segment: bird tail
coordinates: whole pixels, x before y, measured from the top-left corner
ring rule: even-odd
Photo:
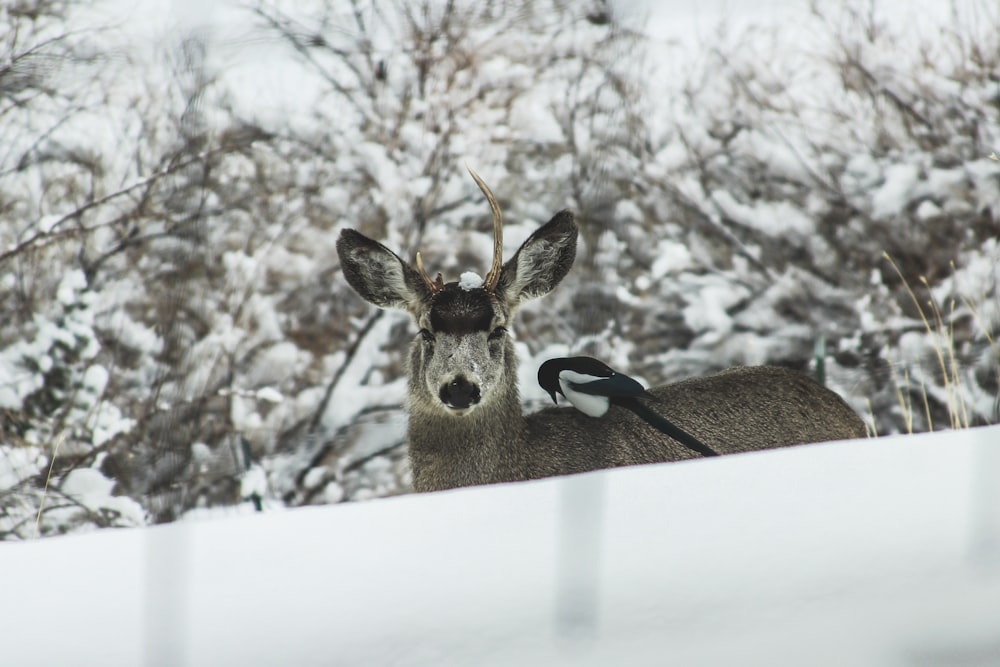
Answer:
[[[676,440],[688,448],[706,457],[715,456],[719,454],[696,438],[653,410],[636,400],[632,400],[622,404],[652,426],[660,431]]]

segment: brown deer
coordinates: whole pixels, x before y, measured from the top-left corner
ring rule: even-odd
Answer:
[[[351,229],[344,229],[336,245],[346,280],[365,300],[378,307],[409,311],[420,331],[410,344],[408,376],[408,443],[414,486],[419,491],[531,479],[619,466],[691,459],[699,455],[622,408],[614,406],[601,418],[591,418],[572,408],[549,408],[524,416],[517,386],[517,357],[508,330],[520,303],[548,294],[559,284],[574,263],[578,230],[571,212],[562,211],[532,234],[505,264],[502,260],[502,218],[500,208],[488,186],[469,169],[492,210],[494,237],[493,263],[481,285],[430,279],[417,252],[413,267],[383,245]],[[709,376],[652,388],[653,407],[716,452],[726,454],[830,440],[866,437],[865,424],[841,397],[798,372],[780,367],[737,367]]]

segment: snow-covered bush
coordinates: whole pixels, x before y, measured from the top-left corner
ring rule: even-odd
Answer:
[[[48,71],[47,90],[89,76],[89,85],[52,100],[33,97],[12,108],[25,122],[5,126],[24,150],[4,163],[0,191],[19,212],[0,223],[7,296],[0,351],[20,375],[0,379],[0,391],[34,398],[6,403],[0,447],[9,460],[32,461],[30,475],[22,466],[6,497],[25,510],[11,522],[30,516],[62,484],[80,488],[78,469],[115,481],[113,493],[138,499],[153,522],[170,520],[194,508],[253,502],[327,502],[384,495],[407,489],[401,353],[410,335],[406,319],[369,312],[340,279],[334,245],[340,227],[355,226],[410,254],[422,247],[427,260],[448,275],[489,261],[488,219],[476,188],[460,168],[466,159],[496,186],[512,222],[507,237],[514,243],[574,198],[558,185],[576,177],[585,192],[587,173],[616,159],[638,119],[625,113],[626,78],[607,89],[613,57],[630,39],[590,13],[555,3],[504,2],[481,8],[426,1],[383,11],[365,3],[259,4],[242,14],[265,36],[278,36],[298,58],[302,85],[322,91],[320,108],[259,120],[253,108],[242,110],[215,68],[208,43],[195,32],[159,60],[94,52],[91,59],[67,58],[64,71]],[[52,407],[30,392],[52,389],[26,353],[42,354],[31,323],[46,312],[49,336],[66,337],[72,322],[60,309],[86,314],[91,335],[85,357],[61,360],[95,404],[72,413],[80,427],[53,435]],[[85,10],[59,7],[48,28],[87,24]],[[59,298],[61,273],[73,277],[83,307]],[[42,129],[31,123],[41,110],[56,120]],[[601,116],[625,120],[613,137]]]
[[[877,433],[996,422],[999,352],[996,345],[1000,219],[1000,163],[989,157],[1000,143],[1000,13],[993,5],[957,2],[943,31],[936,24],[925,33],[878,3],[816,4],[811,15],[789,25],[719,30],[679,89],[661,97],[668,103],[650,157],[640,178],[645,196],[638,201],[647,228],[691,251],[695,262],[683,254],[670,275],[656,269],[657,251],[646,254],[651,271],[634,279],[650,307],[632,338],[679,326],[691,333],[681,347],[664,354],[657,340],[637,350],[653,374],[684,375],[739,363],[775,362],[806,367],[818,337],[827,341],[827,380],[862,412],[871,412]],[[938,361],[940,349],[955,357],[957,373]]]
[[[5,147],[0,158],[0,245],[0,538],[64,532],[85,526],[136,525],[146,521],[140,505],[132,499],[111,495],[112,482],[95,469],[103,446],[130,433],[135,421],[109,397],[110,370],[98,324],[100,295],[91,288],[89,276],[72,257],[87,234],[86,211],[103,197],[101,178],[105,156],[85,142],[70,138],[90,114],[107,103],[102,86],[101,57],[91,37],[69,30],[67,9],[60,3],[26,1],[0,7],[0,25],[6,26],[0,44],[0,143]]]

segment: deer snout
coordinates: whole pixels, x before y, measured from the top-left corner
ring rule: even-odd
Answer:
[[[439,392],[439,398],[447,407],[457,410],[463,410],[479,402],[481,398],[479,385],[468,381],[464,376],[458,376],[442,386]]]

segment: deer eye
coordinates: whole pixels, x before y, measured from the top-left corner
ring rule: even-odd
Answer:
[[[491,331],[488,338],[491,341],[499,340],[501,338],[507,333],[507,329],[502,326],[498,326]]]
[[[424,342],[429,343],[434,343],[435,339],[434,335],[427,329],[421,329],[419,332]]]

